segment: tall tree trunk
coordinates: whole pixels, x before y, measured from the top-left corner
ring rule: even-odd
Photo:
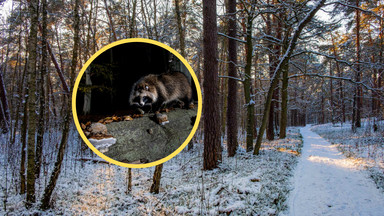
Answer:
[[[273,96],[269,112],[268,120],[267,123],[266,136],[268,140],[273,140],[274,138],[274,130],[273,126],[274,114],[274,104],[275,94],[273,94]],[[274,47],[272,43],[273,42],[268,41],[267,43],[267,47],[269,51],[268,55],[269,63],[269,70],[270,78],[271,80],[274,74],[277,62],[277,59],[274,52]],[[266,17],[266,34],[272,36],[272,25],[271,14],[267,14]],[[273,89],[273,93],[275,92]],[[266,2],[269,3],[269,2],[270,1]]]
[[[132,169],[130,168],[128,168],[127,173],[127,189],[126,194],[129,194],[132,190]]]
[[[328,80],[330,81],[330,99],[331,115],[331,121],[333,125],[335,122],[334,116],[335,112],[334,107],[334,102],[333,91],[334,93],[333,86],[333,79]],[[329,62],[330,66],[330,75],[332,78],[333,74],[332,63],[331,61]]]
[[[17,121],[20,114],[19,112],[22,108],[24,113],[22,121],[20,133],[21,133],[20,137],[21,141],[21,149],[20,153],[21,155],[19,175],[20,173],[20,189],[19,193],[21,194],[25,194],[26,192],[26,178],[25,174],[26,166],[25,168],[26,162],[26,147],[27,139],[26,141],[27,136],[28,118],[28,108],[24,102],[24,106],[22,102],[24,100],[25,102],[25,98],[26,92],[23,92],[23,90],[22,85],[23,87],[27,81],[28,83],[27,74],[27,61],[26,63],[23,70],[22,77],[22,81],[20,87],[19,85],[18,94],[21,95],[21,96],[19,100],[19,105],[17,109],[17,117],[16,119]],[[15,143],[16,139],[16,132],[18,123],[16,120],[14,132],[12,140],[12,144]],[[25,91],[27,90],[26,88]]]
[[[70,94],[64,94],[64,103],[66,106],[62,136],[54,168],[51,174],[49,183],[48,184],[44,191],[44,194],[41,203],[40,208],[44,210],[48,209],[50,206],[50,199],[57,182],[57,180],[61,171],[62,161],[63,161],[69,133],[69,125],[71,121],[71,105]],[[74,33],[74,43],[72,57],[70,72],[70,77],[71,77],[70,81],[71,88],[75,77],[78,59],[78,51],[80,39],[79,34],[80,29],[79,25],[80,23],[79,8],[80,0],[75,0],[74,17],[74,27],[73,25]],[[71,89],[70,93],[73,91]]]
[[[83,57],[85,62],[86,61],[90,58],[91,42],[91,26],[92,16],[94,12],[94,1],[92,0],[90,2],[90,8],[88,17],[87,22],[86,34],[85,38],[85,47]],[[83,25],[84,29],[85,29],[85,25]],[[84,30],[83,30],[84,33],[86,31]]]
[[[286,131],[288,119],[288,84],[289,64],[286,64],[282,66],[282,83],[281,96],[282,94],[281,103],[281,110],[280,129],[279,138],[283,140],[286,136]],[[283,48],[282,53],[285,53],[288,48],[288,39],[289,31],[287,31],[286,34],[285,38],[283,42]]]
[[[134,0],[133,3],[132,14],[129,26],[130,30],[128,31],[130,31],[129,36],[131,38],[135,37],[135,24],[136,12],[137,0]]]
[[[175,13],[177,22],[179,38],[179,45],[180,53],[183,57],[187,57],[185,55],[185,39],[184,35],[185,33],[184,29],[182,25],[182,21],[181,17],[180,6],[182,0],[175,0]]]
[[[229,98],[228,91],[228,79],[222,79],[220,80],[221,84],[221,87],[219,91],[220,93],[220,98],[221,104],[220,108],[221,108],[220,112],[221,116],[221,136],[225,137],[224,136],[226,132],[227,111],[228,101],[228,96]],[[228,52],[227,50],[228,48],[227,41],[223,39],[222,48],[223,46],[222,53],[219,59],[225,59]],[[221,76],[225,76],[228,66],[228,64],[221,63],[219,69],[219,73]]]
[[[379,44],[380,49],[379,54],[379,63],[383,63],[384,41],[383,22],[383,21],[384,20],[380,19],[380,34],[379,39],[380,37]],[[379,98],[377,101],[377,114],[378,118],[380,116],[380,112],[382,112],[383,118],[384,116],[384,112],[383,111],[380,111],[382,104],[382,98],[384,95],[383,93],[379,93],[377,94]],[[377,72],[378,72],[377,77],[377,88],[380,89],[382,88],[382,77],[384,74],[384,70],[382,69],[378,69]]]
[[[17,93],[19,96],[16,100],[15,104],[16,108],[16,112],[14,114],[15,121],[13,128],[14,128],[12,134],[11,145],[13,145],[15,143],[16,139],[16,131],[18,131],[19,127],[20,114],[20,110],[23,106],[22,107],[22,102],[24,98],[23,93],[23,86],[25,86],[25,82],[24,84],[26,71],[24,69],[22,73],[20,69],[21,67],[21,63],[20,62],[22,58],[21,59],[21,54],[20,55],[19,54],[20,58],[18,56],[17,59],[18,59],[17,62],[15,70],[15,73],[21,74],[19,76],[19,84],[17,87]],[[21,53],[21,46],[21,31],[19,32],[18,43],[18,51],[16,52]],[[16,69],[17,67],[17,71]]]
[[[35,137],[37,120],[36,107],[36,75],[37,53],[37,34],[38,28],[39,6],[39,0],[31,0],[29,4],[29,14],[31,18],[30,29],[30,33],[28,39],[28,54],[29,52],[28,60],[27,73],[29,77],[28,83],[28,87],[26,90],[26,95],[25,104],[28,108],[28,126],[27,149],[27,180],[26,190],[27,194],[26,199],[26,207],[29,208],[35,203],[35,183],[36,179],[35,172]]]
[[[150,189],[150,193],[153,193],[158,194],[159,192],[161,177],[163,166],[163,164],[162,164],[155,166],[155,171],[153,177],[153,182]]]
[[[227,138],[228,156],[233,157],[236,153],[238,147],[238,143],[237,141],[238,137],[238,133],[237,104],[238,106],[237,91],[238,90],[237,83],[238,81],[236,80],[237,76],[237,44],[236,40],[228,39],[228,56],[229,60],[228,71],[228,76],[235,78],[235,79],[230,78],[228,81],[228,89],[227,112]],[[228,35],[232,38],[236,38],[236,34],[237,30],[236,25],[236,0],[229,0],[227,4],[227,15],[229,19],[228,24]]]
[[[321,119],[320,124],[325,124],[325,101],[324,96],[325,95],[321,94]],[[325,92],[323,85],[323,81],[322,83],[322,87],[321,85],[322,92]]]
[[[8,42],[7,45],[6,49],[5,60],[0,66],[0,127],[1,131],[3,134],[8,133],[11,128],[11,121],[10,110],[13,109],[8,107],[13,105],[11,104],[8,103],[7,94],[4,81],[3,78],[3,73],[6,74],[8,70],[8,66],[10,47],[11,42]],[[11,91],[10,97],[11,101],[13,101],[13,93],[12,95],[13,89],[13,84],[12,80],[9,86],[10,86],[10,93]],[[11,31],[12,30],[8,29],[8,36],[6,37],[10,38],[11,36]],[[14,72],[13,77],[17,76]],[[12,6],[11,10],[13,11],[13,3]],[[11,74],[12,77],[12,73],[8,73]],[[3,55],[2,58],[0,59],[3,59]],[[12,130],[11,133],[12,135]]]
[[[260,97],[256,92],[258,88],[258,84],[257,85],[258,80],[260,83],[260,73],[257,73],[258,69],[259,70],[258,66],[259,56],[259,52],[255,50],[254,52],[255,57],[253,58],[254,62],[254,65],[253,65],[255,72],[254,77],[255,77],[253,86],[255,90],[254,93],[254,99],[256,105],[260,100]],[[254,113],[254,118],[253,135],[253,139],[256,139],[257,135],[258,117],[257,119],[258,112],[261,109],[257,109],[255,104]],[[261,82],[259,85],[260,86],[261,86]]]
[[[20,194],[25,194],[26,192],[26,172],[25,174],[26,169],[25,164],[26,166],[26,155],[27,137],[28,117],[28,107],[26,103],[24,103],[23,114],[24,112],[23,121],[21,127],[21,152],[20,171]],[[27,91],[26,90],[25,95],[27,95]]]
[[[8,105],[8,101],[6,95],[6,91],[4,83],[3,78],[1,71],[0,72],[0,95],[1,111],[2,113],[0,121],[1,128],[3,133],[7,133],[9,131],[11,124],[11,119],[9,110]]]
[[[153,26],[155,33],[155,38],[158,42],[159,38],[159,36],[157,28],[158,27],[157,24],[157,4],[156,0],[151,1],[153,2],[153,6],[154,22],[154,26]],[[184,55],[182,56],[186,58]],[[184,36],[183,37],[184,39]]]
[[[353,100],[353,116],[352,129],[355,133],[357,127],[358,128],[361,127],[361,112],[362,102],[361,104],[362,96],[362,90],[360,86],[356,85],[355,88]],[[355,19],[356,25],[356,61],[357,65],[355,75],[355,80],[356,82],[360,82],[361,78],[360,57],[360,10],[356,8],[356,15]],[[359,0],[357,0],[356,3],[356,7],[359,7],[360,3]]]
[[[246,130],[247,135],[246,138],[246,150],[247,152],[252,151],[253,147],[253,140],[254,134],[253,136],[254,129],[253,131],[254,123],[254,106],[255,102],[251,99],[251,78],[252,56],[253,52],[252,33],[252,25],[253,19],[249,13],[247,20],[246,37],[246,57],[245,76],[243,84],[244,88],[245,102],[247,107]]]
[[[371,116],[377,117],[378,115],[378,105],[379,99],[378,101],[379,95],[375,89],[371,94],[372,99],[371,108]],[[377,69],[373,69],[372,74],[372,78],[373,88],[376,89],[378,88],[378,76],[379,74]],[[371,62],[375,62],[374,54],[371,58]]]
[[[9,129],[8,123],[5,117],[5,112],[3,108],[3,105],[0,101],[0,122],[1,132],[5,134],[8,133]]]
[[[275,133],[274,132],[274,125],[277,118],[276,119],[277,116],[276,111],[278,107],[278,102],[277,102],[279,97],[278,92],[279,94],[278,89],[273,89],[273,96],[270,108],[269,115],[267,133],[267,139],[270,140],[274,140]],[[280,50],[280,45],[278,44],[273,45],[270,41],[268,46],[272,52],[272,53],[269,54],[270,74],[270,78],[272,78],[274,74],[276,68],[279,62]],[[273,15],[272,16],[272,21],[270,20],[270,16],[267,16],[267,26],[269,34],[270,35],[272,35],[272,33],[275,33],[275,37],[278,39],[281,39],[281,25],[275,14]],[[274,0],[272,4],[276,4],[278,3]],[[272,28],[274,28],[275,32],[272,32]]]
[[[87,89],[85,92],[84,96],[83,113],[85,115],[90,113],[91,109],[91,103],[92,89],[91,88],[92,84],[90,72],[90,67],[88,67],[85,71],[85,83],[88,88]]]
[[[45,126],[45,119],[44,121],[45,113],[45,88],[44,81],[47,71],[47,64],[48,59],[47,46],[47,39],[46,41],[47,33],[47,0],[42,0],[42,55],[40,76],[38,81],[39,85],[39,116],[37,132],[36,145],[36,178],[40,178],[40,171],[42,160],[43,145],[43,141]]]
[[[258,155],[260,149],[263,136],[265,131],[270,108],[273,94],[273,91],[276,87],[279,81],[279,78],[282,70],[282,66],[288,63],[295,48],[300,35],[303,29],[311,20],[316,13],[324,4],[326,0],[320,0],[313,8],[304,18],[295,29],[294,33],[290,42],[287,50],[277,66],[268,91],[266,101],[264,105],[263,117],[261,125],[254,150],[253,154]]]
[[[216,1],[210,0],[203,0],[203,39],[204,47],[203,51],[204,55],[204,81],[203,85],[204,93],[204,104],[203,108],[204,118],[204,154],[203,170],[210,170],[217,167],[219,160],[217,151],[219,150],[218,146],[221,146],[220,131],[220,121],[218,89],[218,75],[217,52],[217,42]]]

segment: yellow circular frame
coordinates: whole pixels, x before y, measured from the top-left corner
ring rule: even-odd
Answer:
[[[117,41],[105,46],[93,55],[85,64],[82,68],[76,79],[73,91],[72,98],[72,111],[75,124],[78,131],[80,135],[84,141],[92,151],[105,160],[113,164],[120,166],[132,168],[143,168],[155,166],[163,163],[169,160],[175,156],[182,151],[193,137],[198,127],[201,118],[202,108],[202,98],[201,89],[197,78],[193,70],[186,60],[176,51],[170,47],[160,42],[148,39],[140,38],[133,38],[129,39],[125,39]],[[181,146],[172,153],[166,157],[156,161],[150,163],[140,164],[130,164],[117,161],[105,155],[95,148],[88,140],[82,130],[77,116],[76,103],[76,98],[79,84],[82,77],[86,69],[93,61],[96,58],[102,53],[109,49],[118,45],[133,42],[137,42],[146,43],[158,46],[163,48],[167,50],[177,57],[186,66],[192,77],[195,84],[198,98],[198,108],[196,120],[191,132],[187,138]]]

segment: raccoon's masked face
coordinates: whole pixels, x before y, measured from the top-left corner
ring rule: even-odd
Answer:
[[[133,103],[133,104],[137,105],[141,107],[151,105],[152,103],[152,99],[150,97],[144,96],[138,96],[134,98]]]
[[[155,102],[156,102],[156,96],[154,92],[156,92],[156,90],[146,83],[139,83],[134,90],[133,99],[133,104],[139,106],[139,107],[150,106]]]

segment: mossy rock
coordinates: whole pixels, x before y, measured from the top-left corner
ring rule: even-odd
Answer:
[[[126,121],[114,122],[107,125],[108,133],[118,140],[114,145],[110,146],[108,151],[103,154],[117,161],[128,163],[136,162],[147,163],[152,162],[163,158],[169,155],[181,146],[191,132],[194,124],[197,113],[196,109],[176,109],[164,114],[167,114],[169,123],[162,125],[156,122],[153,113],[146,114],[142,117],[133,119],[132,121]]]

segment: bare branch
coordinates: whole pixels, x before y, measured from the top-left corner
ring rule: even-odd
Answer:
[[[338,1],[334,2],[329,4],[338,4],[348,7],[359,10],[364,13],[367,14],[373,15],[375,17],[380,20],[384,20],[383,19],[381,16],[370,10],[366,10],[356,6],[348,4],[344,2]]]
[[[244,82],[244,79],[234,77],[230,76],[217,76],[220,78],[228,78],[236,80],[242,82]]]
[[[219,32],[218,31],[218,35],[223,36],[230,39],[235,40],[238,42],[245,43],[247,42],[243,40],[237,38],[231,37],[223,33]]]
[[[327,75],[323,75],[314,73],[306,73],[302,74],[298,74],[292,75],[287,78],[293,78],[305,76],[310,76],[324,78],[335,79],[347,81],[353,84],[361,85],[367,89],[369,90],[378,92],[379,91],[384,91],[383,89],[381,89],[373,88],[369,86],[362,82],[357,82],[352,79],[353,78],[343,77],[339,77]]]

